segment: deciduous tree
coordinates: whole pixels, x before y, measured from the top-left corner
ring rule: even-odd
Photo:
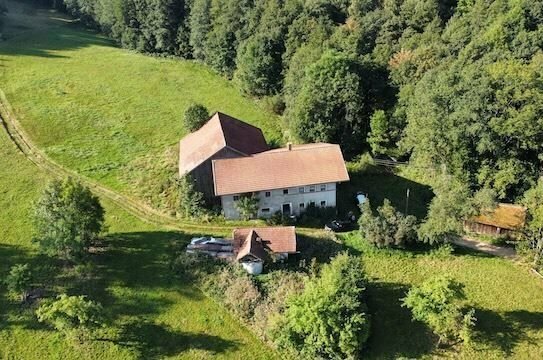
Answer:
[[[317,358],[334,359],[356,359],[362,350],[370,332],[370,317],[367,311],[365,300],[366,281],[361,259],[344,253],[337,256],[328,264],[323,266],[319,276],[314,277],[307,282],[304,291],[299,295],[293,295],[287,301],[283,320],[277,323],[275,333],[275,341],[282,347],[295,348],[303,358],[313,359]]]
[[[50,184],[34,207],[34,214],[33,218],[35,230],[34,240],[39,246],[41,251],[48,255],[59,257],[63,259],[76,260],[81,258],[89,247],[97,238],[103,229],[105,212],[98,198],[89,189],[73,179],[67,179],[62,181],[56,180]]]
[[[403,300],[403,306],[407,307],[411,310],[413,318],[424,323],[438,336],[441,343],[454,342],[458,340],[469,342],[475,320],[474,310],[465,310],[465,295],[463,289],[463,285],[447,276],[438,276],[424,282],[420,286],[416,286],[411,289]]]
[[[208,121],[209,117],[209,111],[204,105],[200,104],[193,104],[188,107],[184,114],[184,126],[189,132],[193,132],[199,129]]]

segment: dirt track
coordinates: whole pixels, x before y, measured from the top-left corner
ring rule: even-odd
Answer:
[[[107,199],[131,214],[147,222],[172,228],[178,230],[188,229],[195,230],[201,229],[212,230],[225,230],[233,228],[233,226],[204,225],[182,221],[159,211],[133,198],[113,191],[101,185],[95,181],[81,175],[60,165],[49,158],[36,146],[32,142],[16,118],[10,105],[6,98],[4,93],[0,90],[0,121],[3,129],[6,131],[8,136],[19,150],[24,154],[26,158],[38,167],[55,177],[71,177],[80,181],[90,188],[100,196]]]

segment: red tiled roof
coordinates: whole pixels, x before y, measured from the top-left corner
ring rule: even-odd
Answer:
[[[295,226],[289,226],[287,227],[272,227],[250,228],[241,228],[233,230],[233,241],[234,251],[240,253],[247,246],[247,242],[249,235],[255,236],[261,239],[263,246],[267,248],[274,253],[293,253],[297,252]]]
[[[349,181],[349,177],[339,145],[322,143],[292,146],[291,150],[284,148],[271,150],[248,157],[213,160],[213,169],[215,193],[218,196],[292,187],[315,184]]]
[[[241,245],[237,254],[236,259],[238,261],[244,258],[245,256],[250,255],[263,261],[266,259],[266,252],[263,246],[262,242],[260,238],[255,231],[251,229],[251,230],[244,241]]]
[[[241,155],[249,155],[265,151],[269,149],[262,132],[260,129],[228,115],[217,112],[211,117],[209,121],[198,130],[184,137],[180,142],[179,171],[181,175],[188,173],[204,162],[220,150],[227,146],[241,153]]]

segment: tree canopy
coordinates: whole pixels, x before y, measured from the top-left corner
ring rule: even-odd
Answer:
[[[59,257],[63,259],[72,260],[80,259],[88,248],[97,237],[103,229],[105,212],[98,198],[86,187],[72,179],[56,180],[50,183],[34,207],[34,219],[35,234],[34,241],[38,243],[41,251],[48,255]]]
[[[67,9],[86,23],[103,30],[124,46],[146,52],[197,59],[229,78],[235,77],[243,91],[252,96],[272,96],[287,105],[284,112],[292,137],[299,141],[324,141],[340,143],[348,159],[370,149],[375,153],[407,157],[422,173],[442,169],[466,186],[470,193],[485,188],[495,189],[499,200],[514,202],[536,183],[543,161],[543,7],[538,0],[389,0],[385,1],[359,0],[332,1],[270,0],[239,1],[225,0],[101,0],[64,0]]]
[[[283,346],[290,346],[299,351],[303,358],[313,359],[317,358],[336,359],[356,359],[370,333],[370,320],[365,301],[366,282],[361,259],[344,253],[337,256],[328,264],[324,265],[319,275],[307,282],[304,291],[299,295],[295,295],[288,299],[283,321],[279,321],[276,337],[276,341]]]

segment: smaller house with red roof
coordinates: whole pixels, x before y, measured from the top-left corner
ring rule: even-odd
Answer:
[[[265,218],[279,212],[286,216],[302,214],[309,206],[322,207],[336,207],[337,183],[349,181],[349,177],[341,150],[339,145],[324,143],[297,145],[288,145],[284,148],[270,150],[260,129],[217,111],[202,128],[182,139],[180,143],[180,154],[179,171],[180,175],[191,174],[195,180],[197,189],[204,193],[205,197],[213,202],[219,199],[226,219],[238,219],[240,215],[235,203],[243,197],[251,196],[258,199],[257,217]]]
[[[233,248],[236,259],[250,274],[257,274],[262,273],[263,263],[270,259],[274,261],[287,259],[289,254],[295,254],[297,251],[297,242],[296,238],[295,227],[291,226],[285,227],[238,228],[233,230]]]

